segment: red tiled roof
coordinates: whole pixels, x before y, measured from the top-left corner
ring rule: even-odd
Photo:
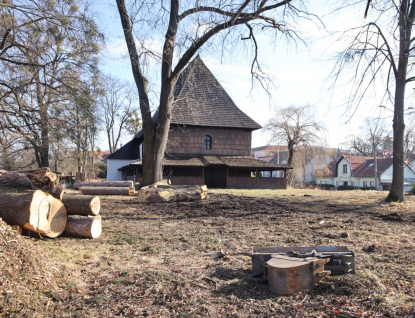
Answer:
[[[373,158],[371,159],[367,159],[360,167],[353,176],[356,177],[374,177],[375,169],[374,160]],[[377,161],[377,175],[381,174],[392,165],[393,161],[393,158],[378,158]]]
[[[350,162],[352,169],[352,175],[354,175],[363,163],[367,160],[373,159],[373,157],[368,157],[350,156],[342,156]]]

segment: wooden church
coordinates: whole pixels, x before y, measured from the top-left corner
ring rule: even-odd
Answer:
[[[198,184],[205,184],[209,187],[232,188],[253,188],[286,189],[286,170],[292,168],[286,165],[270,163],[254,159],[251,153],[251,135],[253,131],[262,127],[240,110],[206,66],[198,55],[181,74],[175,88],[173,111],[168,143],[163,164],[165,177],[170,179],[174,185],[185,184],[189,185]],[[132,180],[140,182],[142,175],[142,166],[141,162],[143,135],[141,131],[128,143],[112,154],[107,159],[107,180]]]

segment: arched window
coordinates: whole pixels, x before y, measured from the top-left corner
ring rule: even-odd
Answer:
[[[210,150],[211,148],[212,150],[212,137],[208,135],[205,135],[204,138],[204,149]]]

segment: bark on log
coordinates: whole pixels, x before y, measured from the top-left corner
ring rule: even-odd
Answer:
[[[125,181],[111,181],[91,182],[75,182],[73,183],[73,187],[75,190],[79,190],[80,188],[85,186],[90,187],[129,187],[133,189],[134,185],[133,181],[127,181],[129,180]]]
[[[95,216],[99,214],[100,210],[100,198],[97,196],[73,195],[65,195],[62,201],[65,206],[68,215],[76,215],[91,216]]]
[[[53,190],[60,188],[58,182],[58,178],[56,174],[52,172],[49,168],[38,168],[40,169],[35,169],[15,171],[10,172],[0,173],[0,185],[12,187],[18,187],[30,189]]]
[[[62,201],[64,194],[64,189],[60,188],[56,188],[55,190],[42,190],[47,193],[48,193],[53,196],[53,197]]]
[[[25,193],[0,193],[0,218],[10,225],[18,225],[27,230],[52,238],[56,237],[61,234],[65,227],[67,216],[65,208],[62,202],[42,191],[36,189],[36,191]]]
[[[163,180],[156,182],[152,184],[146,186],[140,187],[140,189],[155,188],[156,188],[160,186],[171,186],[171,180],[169,179],[163,179]]]
[[[89,216],[88,217],[82,216],[77,217],[75,216],[69,216],[66,225],[64,233],[65,235],[70,236],[93,239],[97,238],[101,235],[102,231],[102,226],[101,217],[98,215],[93,217]]]
[[[206,198],[207,188],[206,186],[199,186],[195,185],[197,186],[179,188],[175,187],[169,188],[152,188],[140,189],[138,193],[138,201],[143,203],[146,202],[152,203],[171,202],[189,201],[202,200]]]
[[[134,194],[134,190],[133,188],[125,187],[86,187],[84,186],[79,189],[80,194],[87,195],[132,195]]]

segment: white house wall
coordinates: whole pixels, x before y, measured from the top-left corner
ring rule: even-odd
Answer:
[[[392,183],[393,167],[392,164],[390,167],[383,172],[380,178],[381,183],[385,183],[390,184]],[[413,179],[415,178],[415,174],[413,170],[411,169],[406,165],[405,164],[404,171],[404,178],[407,179]],[[410,191],[411,189],[411,185],[405,183],[404,187],[404,191]]]
[[[129,164],[132,160],[114,159],[107,159],[107,180],[110,181],[123,180],[122,177],[122,172],[117,170],[120,168]]]
[[[334,185],[334,178],[316,178],[316,184],[329,184]]]
[[[361,178],[356,178],[356,183],[355,185],[359,187],[364,187],[363,183],[366,182],[367,182],[366,188],[367,187],[371,187],[370,181],[371,182],[373,182],[373,185],[372,185],[374,188],[374,182],[375,178],[373,177],[359,177]]]

